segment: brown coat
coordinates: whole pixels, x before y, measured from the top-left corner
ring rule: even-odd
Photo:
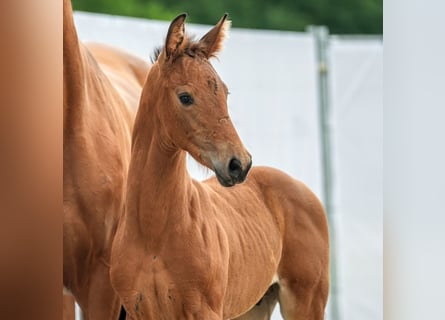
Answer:
[[[278,299],[284,319],[323,319],[329,284],[329,250],[327,220],[322,206],[316,196],[302,183],[275,169],[262,167],[250,168],[252,162],[227,113],[227,88],[207,60],[220,50],[229,24],[225,17],[199,41],[193,42],[184,33],[185,15],[179,15],[170,26],[164,48],[148,75],[142,94],[133,132],[131,161],[128,176],[126,209],[118,227],[113,244],[111,262],[111,278],[130,319],[230,319],[239,316],[255,306],[273,283],[277,282],[279,287],[274,299]],[[201,183],[190,178],[186,168],[186,151],[198,161],[215,172],[217,177]],[[270,311],[267,307],[264,311],[254,309],[258,317]]]
[[[63,144],[64,193],[63,246],[63,279],[64,287],[73,294],[82,309],[85,319],[116,319],[120,309],[119,298],[111,286],[109,272],[110,249],[119,218],[124,210],[125,190],[130,153],[130,141],[133,119],[148,66],[145,62],[122,52],[105,46],[93,45],[88,48],[79,42],[73,20],[70,0],[64,0],[63,46],[64,97],[63,108],[64,113]]]

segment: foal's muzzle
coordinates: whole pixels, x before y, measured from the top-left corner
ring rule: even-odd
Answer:
[[[218,168],[216,165],[214,169],[217,178],[221,185],[225,187],[230,187],[236,184],[241,183],[245,180],[248,173],[251,167],[252,163],[251,157],[248,161],[244,168],[242,163],[237,157],[233,157],[225,168]]]

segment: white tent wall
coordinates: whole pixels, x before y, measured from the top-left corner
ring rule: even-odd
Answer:
[[[332,144],[334,207],[336,221],[339,300],[343,319],[348,320],[383,319],[383,249],[382,160],[383,139],[382,134],[382,64],[383,44],[381,39],[366,39],[331,37],[329,50],[330,66],[330,101],[332,128]]]
[[[358,42],[335,39],[331,46],[329,58],[332,65],[332,74],[330,78],[332,119],[335,205],[338,229],[339,292],[341,319],[373,320],[382,318],[382,264],[381,193],[381,183],[378,179],[381,171],[381,124],[379,116],[381,112],[381,89],[376,82],[381,81],[381,42],[372,41],[362,45]],[[323,195],[322,158],[319,119],[316,49],[312,34],[304,33],[238,29],[233,28],[230,33],[224,49],[218,59],[213,60],[213,65],[229,88],[229,111],[243,141],[253,157],[254,165],[266,165],[278,168],[303,181],[322,199]],[[121,48],[148,60],[154,48],[162,44],[168,27],[167,22],[76,12],[75,19],[80,39],[86,42],[91,41],[105,43]],[[189,166],[192,176],[200,180],[209,175],[209,171],[201,169],[190,160]],[[188,33],[200,37],[209,30],[210,26],[187,25]],[[282,319],[277,307],[272,319]],[[373,63],[369,68],[362,64],[371,59]],[[368,49],[374,49],[373,58],[365,59],[370,55]]]

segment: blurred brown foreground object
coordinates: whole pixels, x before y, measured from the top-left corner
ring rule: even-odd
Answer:
[[[62,76],[62,4],[58,1],[32,2],[18,1],[2,1],[0,5],[0,195],[0,305],[1,319],[60,319],[62,308],[60,293],[62,289],[62,201]]]

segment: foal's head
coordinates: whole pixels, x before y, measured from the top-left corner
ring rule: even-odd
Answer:
[[[244,181],[251,165],[251,156],[244,147],[234,127],[228,114],[227,105],[228,88],[220,78],[210,63],[209,58],[216,56],[220,50],[230,24],[226,15],[205,35],[198,41],[190,40],[185,33],[184,25],[186,14],[182,14],[173,20],[169,28],[164,48],[160,52],[158,57],[148,76],[146,87],[151,88],[142,92],[141,107],[148,106],[151,110],[160,131],[160,138],[163,146],[169,148],[186,150],[199,162],[215,172],[219,182],[224,186],[228,187]]]

